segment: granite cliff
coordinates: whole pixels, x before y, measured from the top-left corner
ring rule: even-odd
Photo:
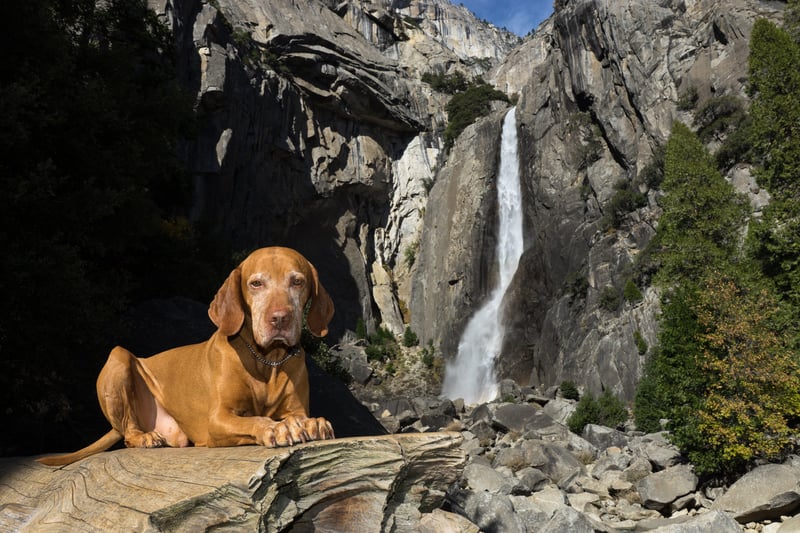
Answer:
[[[596,393],[605,388],[631,400],[644,363],[641,340],[651,347],[655,342],[659,295],[641,279],[642,299],[609,307],[603,294],[620,296],[628,279],[635,275],[633,264],[653,236],[659,215],[656,191],[636,182],[648,204],[628,214],[614,230],[603,222],[618,183],[631,183],[652,158],[655,147],[667,140],[673,120],[692,123],[692,115],[678,109],[679,98],[692,91],[701,103],[714,96],[732,94],[744,98],[749,35],[754,19],[779,15],[774,4],[761,2],[603,2],[587,0],[566,2],[490,74],[495,85],[510,94],[518,94],[519,149],[526,214],[526,251],[505,300],[506,316],[511,317],[497,371],[500,377],[547,387],[572,379]],[[455,353],[461,330],[492,279],[492,200],[460,202],[469,213],[448,211],[451,201],[443,189],[452,189],[451,178],[464,190],[470,181],[459,169],[472,167],[474,176],[493,177],[497,165],[485,168],[485,159],[493,160],[493,148],[470,139],[465,146],[482,146],[478,152],[451,158],[440,173],[429,200],[412,305],[412,325],[447,353]],[[746,168],[736,168],[734,182],[758,204],[758,192]],[[477,227],[451,230],[446,226],[455,215]],[[491,193],[491,186],[471,188],[472,193]],[[488,127],[484,124],[464,133],[464,138]],[[486,119],[497,124],[498,116]],[[459,235],[471,231],[465,240]]]
[[[342,337],[362,317],[369,328],[382,324],[399,334],[408,322],[426,344],[431,341],[441,355],[453,357],[463,326],[492,285],[496,203],[493,196],[502,107],[465,130],[448,152],[443,143],[447,97],[420,80],[428,72],[482,76],[517,101],[527,249],[505,304],[511,319],[498,375],[545,387],[569,378],[594,390],[606,388],[631,399],[643,363],[636,337],[654,345],[659,295],[645,286],[642,300],[610,310],[600,305],[604,291],[621,289],[630,275],[633,260],[647,245],[658,219],[657,193],[642,187],[649,204],[630,214],[611,232],[601,222],[619,181],[632,182],[668,135],[673,119],[692,120],[676,103],[690,89],[701,101],[728,93],[745,97],[747,45],[752,22],[760,16],[778,18],[781,4],[751,0],[601,2],[597,0],[558,1],[556,12],[525,40],[475,19],[465,8],[442,0],[269,0],[177,0],[150,2],[171,26],[178,42],[182,78],[195,94],[201,131],[183,150],[195,181],[194,219],[212,225],[226,240],[241,250],[272,243],[295,246],[316,264],[337,305],[332,337]],[[737,180],[750,191],[748,170],[739,168]]]

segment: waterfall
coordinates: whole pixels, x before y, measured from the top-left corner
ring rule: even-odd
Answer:
[[[523,250],[521,197],[517,148],[516,109],[512,108],[505,116],[501,137],[500,171],[497,181],[499,227],[497,245],[497,256],[499,265],[499,280],[488,299],[469,321],[461,337],[456,358],[446,366],[442,395],[449,398],[463,398],[468,405],[495,398],[498,386],[494,370],[494,362],[501,350],[504,334],[504,327],[502,321],[501,306],[504,295],[516,271]]]

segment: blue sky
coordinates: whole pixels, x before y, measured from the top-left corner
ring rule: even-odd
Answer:
[[[553,0],[450,0],[455,4],[462,4],[479,17],[488,21],[498,27],[503,27],[521,36],[525,35],[532,29],[538,26],[540,22],[549,16],[553,10]]]

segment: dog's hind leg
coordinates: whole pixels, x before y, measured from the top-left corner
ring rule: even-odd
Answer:
[[[124,348],[117,347],[112,350],[97,380],[97,394],[102,411],[114,429],[123,435],[126,446],[149,448],[167,446],[166,438],[156,431],[157,403],[140,372],[140,367],[135,356]]]

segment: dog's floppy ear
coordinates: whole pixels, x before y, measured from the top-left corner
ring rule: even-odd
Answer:
[[[313,283],[311,289],[311,302],[307,318],[307,325],[312,334],[318,337],[322,337],[328,334],[328,325],[334,314],[334,305],[329,295],[319,280],[318,272],[313,265],[309,263],[313,279]]]
[[[241,272],[239,268],[235,268],[231,273],[218,291],[208,310],[209,317],[212,321],[224,335],[230,336],[238,333],[242,326],[245,318],[243,301],[241,293]]]

